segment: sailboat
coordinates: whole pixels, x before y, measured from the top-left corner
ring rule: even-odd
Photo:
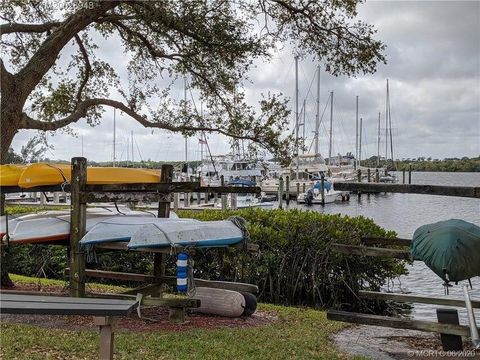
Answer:
[[[393,143],[392,128],[391,113],[390,100],[389,81],[387,78],[386,85],[386,97],[385,120],[385,168],[384,175],[380,176],[379,181],[386,183],[394,183],[399,180],[392,174],[388,173],[388,151],[389,139],[390,141],[390,153],[391,157],[392,169],[395,170],[395,164],[393,152]]]
[[[296,84],[295,97],[296,98],[295,105],[295,133],[296,153],[291,163],[288,168],[281,170],[280,175],[284,178],[289,175],[290,181],[290,195],[297,196],[306,189],[313,187],[315,180],[319,180],[321,176],[327,173],[328,168],[324,158],[319,151],[319,127],[320,123],[319,106],[320,78],[320,67],[317,68],[317,110],[314,137],[315,146],[313,153],[306,153],[300,154],[299,149],[299,130],[300,124],[299,120],[298,81],[298,56],[295,56],[295,80]],[[262,192],[266,194],[278,194],[279,183],[278,179],[263,180],[261,186]],[[303,126],[305,129],[305,120]],[[305,105],[303,110],[305,113]]]

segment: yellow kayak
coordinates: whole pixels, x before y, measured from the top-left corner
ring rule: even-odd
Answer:
[[[35,164],[19,166],[13,165],[0,165],[0,186],[18,186],[22,188],[29,188],[41,186],[59,185],[66,182],[70,184],[71,176],[71,166],[66,164],[58,164],[36,163]],[[160,180],[160,170],[128,168],[98,167],[87,167],[87,184],[122,184],[145,183],[158,183]]]
[[[0,185],[3,186],[17,186],[21,175],[24,170],[27,166],[28,165],[0,165]]]

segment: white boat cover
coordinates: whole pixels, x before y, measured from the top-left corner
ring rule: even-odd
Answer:
[[[244,238],[242,230],[229,220],[204,222],[192,219],[170,219],[148,218],[119,217],[117,218],[105,219],[97,223],[81,240],[81,245],[92,245],[109,242],[129,241],[128,248],[132,249],[149,248],[186,247],[194,246],[197,247],[223,247],[235,244],[241,242]]]
[[[8,223],[9,241],[13,243],[36,243],[41,242],[65,240],[69,238],[70,230],[70,210],[59,210],[57,211],[45,211],[33,214],[27,214],[16,217],[8,216]],[[154,214],[150,212],[139,211],[135,211],[122,207],[118,209],[114,207],[105,207],[103,208],[87,208],[87,215],[86,228],[87,232],[97,223],[107,218],[124,217],[124,216],[133,217],[137,217],[154,218]],[[6,233],[6,216],[0,216],[0,237],[3,238]],[[177,214],[171,213],[171,218],[178,218]]]

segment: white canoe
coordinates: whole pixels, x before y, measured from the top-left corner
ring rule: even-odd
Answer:
[[[204,222],[192,219],[171,219],[118,217],[104,220],[97,223],[81,240],[81,245],[93,245],[102,243],[128,241],[128,249],[154,248],[183,247],[224,247],[238,243],[243,240],[243,231],[229,220]]]
[[[8,223],[9,241],[16,244],[50,242],[65,240],[69,239],[70,233],[70,210],[62,210],[60,211],[45,211],[33,214],[27,214],[18,217],[8,216]],[[133,211],[127,208],[121,207],[119,212],[116,208],[107,207],[103,208],[87,208],[87,217],[86,228],[88,232],[97,223],[107,218],[112,218],[128,216],[129,217],[139,217],[154,218],[154,214],[149,212],[137,211]],[[4,239],[6,232],[6,216],[0,217],[0,237]],[[172,216],[177,216],[172,213]]]

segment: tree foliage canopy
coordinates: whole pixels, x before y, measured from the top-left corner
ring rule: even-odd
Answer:
[[[248,80],[246,76],[255,59],[271,57],[278,46],[288,41],[323,63],[327,71],[335,75],[374,72],[377,64],[385,61],[383,54],[384,45],[374,38],[375,31],[372,26],[356,20],[357,0],[312,1],[300,0],[198,0],[184,1],[170,0],[148,1],[41,1],[5,0],[0,3],[1,59],[2,163],[15,134],[21,129],[54,130],[67,127],[83,118],[93,126],[101,120],[102,112],[109,107],[119,109],[144,126],[191,134],[198,131],[215,132],[235,138],[250,139],[280,156],[287,154],[289,141],[281,136],[287,125],[288,110],[282,94],[266,94],[257,105],[246,104],[243,86]],[[196,90],[207,111],[201,116],[190,102],[177,101],[171,96],[177,77],[187,76],[191,87]],[[110,47],[121,47],[125,54],[121,68],[108,62],[104,57]]]

